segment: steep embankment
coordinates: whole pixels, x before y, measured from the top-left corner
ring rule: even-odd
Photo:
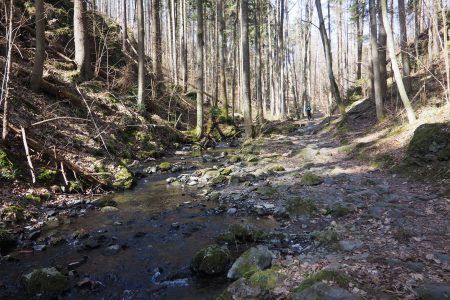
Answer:
[[[43,83],[40,92],[32,92],[29,86],[29,75],[33,65],[35,40],[33,27],[34,9],[32,1],[16,1],[14,8],[15,37],[9,86],[10,94],[9,134],[7,144],[0,147],[0,192],[2,216],[13,207],[19,209],[37,207],[44,201],[70,197],[69,193],[99,193],[112,189],[128,189],[135,183],[135,176],[129,170],[130,166],[159,157],[166,152],[175,150],[187,137],[179,130],[188,130],[194,120],[195,108],[192,101],[179,91],[177,87],[162,86],[158,95],[151,95],[153,82],[150,72],[146,77],[148,84],[147,110],[139,113],[135,107],[137,78],[135,44],[131,33],[127,51],[121,51],[119,24],[94,13],[89,14],[89,30],[91,37],[93,65],[96,76],[92,81],[79,82],[74,56],[72,1],[45,1],[46,29],[46,57]],[[22,140],[22,127],[25,131],[36,182],[32,184],[31,174]],[[6,61],[5,53],[0,52],[0,65],[3,69]],[[0,50],[5,51],[6,39],[0,36]]]

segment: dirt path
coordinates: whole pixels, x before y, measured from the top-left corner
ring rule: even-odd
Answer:
[[[447,286],[440,287],[448,293],[450,278],[450,199],[443,196],[440,186],[429,185],[381,171],[349,157],[350,146],[341,146],[327,133],[315,133],[321,128],[316,121],[288,135],[275,135],[257,140],[243,148],[243,160],[258,162],[241,163],[243,173],[259,175],[269,169],[281,171],[274,175],[260,176],[260,180],[242,189],[230,186],[221,192],[220,200],[230,208],[237,208],[236,214],[253,212],[262,215],[273,215],[280,220],[284,232],[295,234],[313,234],[315,242],[308,250],[292,244],[289,252],[281,256],[283,268],[280,272],[289,275],[282,285],[273,290],[274,294],[285,295],[301,283],[307,275],[325,269],[348,274],[350,283],[344,287],[354,294],[367,298],[377,297],[411,299],[417,297],[416,288],[422,286],[438,293],[440,289],[428,283],[447,282]]]

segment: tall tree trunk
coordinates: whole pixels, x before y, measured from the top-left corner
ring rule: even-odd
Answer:
[[[220,42],[220,51],[219,55],[220,65],[220,96],[223,102],[222,115],[227,118],[229,114],[228,111],[228,97],[227,93],[226,70],[225,53],[226,49],[225,28],[224,9],[223,0],[217,0],[218,17]]]
[[[405,5],[404,0],[398,0],[398,4],[399,16],[398,16],[400,31],[400,44],[402,63],[402,70],[404,83],[406,91],[410,93],[411,87],[410,80],[409,75],[410,77],[410,68],[408,52],[407,39],[406,16]]]
[[[8,29],[6,30],[7,44],[7,49],[6,64],[5,69],[3,74],[3,78],[0,93],[0,105],[3,100],[4,109],[3,114],[2,143],[6,143],[7,138],[8,134],[9,106],[9,90],[10,92],[9,84],[10,74],[12,61],[13,41],[13,30],[14,8],[14,0],[10,0],[9,14],[8,19]],[[7,8],[4,9],[7,10]]]
[[[331,92],[334,98],[339,109],[341,114],[345,114],[345,108],[342,102],[338,86],[337,86],[333,71],[332,64],[332,60],[331,47],[325,27],[324,19],[322,13],[321,0],[315,0],[315,4],[317,9],[319,20],[319,29],[324,50],[327,67],[328,75],[330,83]]]
[[[75,60],[77,64],[80,80],[84,81],[92,79],[93,75],[93,72],[91,64],[91,56],[88,30],[87,26],[86,13],[86,0],[74,0],[74,31],[75,53]]]
[[[197,118],[196,133],[198,139],[203,135],[203,112],[204,90],[204,43],[203,12],[203,0],[197,0],[197,46],[196,50],[197,58]]]
[[[153,70],[158,86],[162,79],[162,57],[163,53],[162,52],[161,32],[160,11],[160,0],[152,0],[152,20],[151,24],[152,28],[152,47],[153,52],[152,54]]]
[[[145,37],[144,24],[144,17],[143,0],[137,0],[137,11],[138,33],[138,94],[137,105],[139,110],[144,110],[144,100],[145,78],[145,46],[144,41]]]
[[[409,123],[413,123],[416,119],[415,113],[413,109],[407,94],[403,83],[402,76],[399,69],[395,52],[394,41],[388,18],[387,7],[386,0],[381,0],[382,17],[387,36],[387,44],[391,61],[393,71],[399,93],[406,110],[409,122]]]
[[[250,74],[250,60],[249,45],[248,22],[248,0],[242,0],[240,4],[241,45],[241,49],[242,53],[241,55],[242,61],[241,63],[242,67],[242,89],[242,98],[244,106],[244,125],[246,136],[249,139],[253,138],[252,112],[251,107]]]
[[[43,71],[45,56],[45,25],[44,4],[43,0],[35,0],[35,16],[36,26],[35,24],[36,32],[36,47],[34,64],[30,80],[32,90],[35,91],[39,90],[42,81]]]
[[[262,62],[261,43],[260,38],[261,40],[260,21],[260,0],[256,0],[257,2],[256,8],[254,9],[255,25],[255,58],[256,92],[257,113],[256,120],[259,125],[263,124],[264,116],[262,98]]]
[[[362,61],[363,49],[363,45],[364,35],[363,37],[364,29],[365,5],[365,0],[357,0],[356,15],[357,37],[357,70],[356,79],[358,80],[362,79]]]
[[[376,107],[376,113],[378,120],[382,119],[384,115],[383,110],[383,97],[381,79],[380,64],[378,47],[377,40],[377,20],[376,5],[375,0],[369,0],[370,30],[371,28],[370,37],[371,51],[372,61],[373,83],[374,92],[373,96],[375,101]]]
[[[447,5],[445,1],[443,1],[442,4],[441,15],[442,13],[443,33],[443,51],[445,67],[446,71],[447,91],[447,102],[450,103],[450,71],[449,52],[448,33],[447,18],[447,14],[448,10]]]
[[[172,59],[173,73],[175,85],[178,85],[178,76],[177,55],[176,34],[176,8],[175,1],[171,0],[170,4],[170,8],[171,16],[170,14],[171,24],[171,34],[172,54]]]
[[[122,19],[122,51],[126,52],[126,42],[128,38],[127,19],[127,0],[122,0],[123,4]]]
[[[386,33],[383,25],[383,21],[381,17],[381,11],[375,8],[376,14],[378,17],[378,26],[379,30],[378,35],[378,43],[379,59],[380,81],[381,89],[381,93],[383,101],[386,99],[387,91],[388,90],[387,85],[387,69],[386,46]],[[380,8],[379,2],[377,7]],[[383,1],[379,0],[377,1]]]

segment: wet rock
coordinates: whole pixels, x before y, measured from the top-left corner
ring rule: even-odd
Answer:
[[[416,290],[418,297],[419,300],[441,300],[450,299],[450,283],[425,283]]]
[[[168,178],[167,177],[166,181],[169,185],[170,184],[176,181],[176,178],[172,177]]]
[[[297,300],[325,300],[323,299],[330,300],[357,300],[357,297],[346,290],[336,287],[332,287],[324,283],[318,282],[320,283],[316,283],[310,287],[298,292],[293,295],[292,299]]]
[[[103,197],[103,198],[96,199],[90,202],[90,204],[94,205],[96,207],[104,207],[108,206],[115,207],[117,206],[117,202],[107,197]]]
[[[116,255],[121,249],[121,246],[117,244],[116,244],[109,246],[103,250],[103,255],[108,256]]]
[[[55,297],[63,292],[68,289],[69,285],[69,281],[67,277],[60,272],[56,268],[52,267],[50,268],[46,268],[36,269],[29,273],[23,276],[23,280],[24,286],[28,294],[33,295],[40,294],[44,295],[48,297]]]
[[[248,250],[241,255],[234,263],[231,268],[228,272],[227,277],[231,279],[238,279],[242,277],[247,277],[254,273],[258,271],[263,270],[271,266],[272,260],[272,253],[266,246],[258,245],[257,247],[253,247]]]
[[[41,252],[46,250],[46,245],[34,245],[33,247],[33,251],[37,252]]]
[[[88,256],[84,256],[81,260],[69,263],[67,267],[69,271],[70,271],[74,270],[78,268],[88,260]]]
[[[217,245],[211,245],[199,251],[194,257],[191,264],[192,269],[197,272],[207,275],[217,275],[225,273],[227,269],[230,262],[231,257],[229,252],[226,247],[221,247]]]
[[[170,171],[173,173],[175,173],[179,172],[183,170],[182,166],[176,165],[177,166],[173,166]]]
[[[230,208],[227,210],[227,214],[232,215],[236,214],[237,210],[236,208]]]
[[[119,209],[115,207],[111,206],[106,206],[104,207],[103,207],[99,210],[103,213],[110,213],[119,211]]]
[[[28,234],[27,239],[31,240],[35,240],[41,235],[41,231],[39,230],[35,231],[33,231]]]
[[[358,240],[343,240],[338,242],[338,247],[343,251],[349,251],[349,252],[359,248],[363,247],[364,243]]]
[[[87,289],[92,291],[96,291],[104,287],[104,284],[99,281],[90,280],[89,278],[85,278],[83,279],[77,283],[77,287],[83,289]]]
[[[152,166],[147,168],[143,171],[148,174],[153,174],[157,173],[157,172],[159,168],[156,166]]]

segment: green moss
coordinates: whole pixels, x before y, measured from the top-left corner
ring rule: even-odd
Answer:
[[[252,236],[252,231],[249,227],[236,223],[237,224],[232,224],[229,229],[229,230],[231,234],[235,240],[247,240],[251,238]]]
[[[77,181],[69,181],[69,192],[75,192],[83,190],[83,186],[81,181],[79,180],[75,180]]]
[[[236,163],[241,161],[241,157],[237,155],[233,155],[229,157],[229,161],[232,163]]]
[[[293,292],[299,292],[305,290],[313,285],[318,282],[326,281],[333,282],[337,285],[342,288],[347,288],[350,282],[350,278],[345,274],[340,272],[327,270],[322,270],[310,276],[303,281]]]
[[[10,180],[11,180],[15,179],[16,175],[16,171],[13,167],[12,163],[9,159],[5,151],[1,149],[0,150],[0,178],[4,178]]]
[[[161,162],[159,166],[160,170],[164,172],[168,171],[174,166],[171,163],[167,162]]]
[[[27,193],[24,197],[25,200],[29,202],[32,202],[36,204],[41,204],[43,201],[40,196],[36,195],[35,195],[32,193]]]
[[[341,239],[341,235],[337,230],[333,229],[327,229],[329,230],[321,231],[316,231],[312,233],[312,237],[318,241],[322,244],[326,246],[329,246],[334,247],[339,240]]]
[[[133,175],[128,169],[124,167],[120,167],[119,171],[115,174],[113,181],[112,186],[117,189],[130,189],[133,185],[135,182],[134,176]]]
[[[321,177],[317,175],[310,172],[306,172],[302,177],[302,184],[309,186],[311,186],[320,185],[323,181]]]
[[[199,272],[210,275],[222,274],[226,272],[231,258],[231,256],[227,248],[216,245],[211,245],[207,247],[200,250],[194,257],[191,265],[194,271]]]
[[[223,169],[220,173],[221,174],[227,176],[231,174],[232,173],[232,169],[229,167],[227,167]]]
[[[254,264],[243,264],[239,267],[238,271],[241,275],[242,273],[242,277],[247,279],[251,277],[254,273],[255,273],[260,269]]]
[[[271,166],[271,167],[267,169],[270,171],[277,172],[281,172],[285,171],[285,168],[281,165],[273,165],[275,166]]]
[[[69,288],[69,281],[67,277],[62,274],[54,268],[43,268],[34,270],[30,273],[24,276],[24,283],[27,293],[31,295],[41,294],[47,296],[56,296],[60,294]]]
[[[254,273],[248,278],[248,282],[250,286],[257,287],[259,287],[264,290],[272,290],[276,286],[279,281],[280,275],[277,273],[279,269],[277,266],[275,266],[271,268],[266,270],[260,271],[258,271]]]
[[[294,216],[299,215],[311,215],[317,212],[318,210],[314,203],[311,199],[305,199],[297,197],[289,199],[286,205],[286,209],[289,214]]]
[[[227,177],[224,175],[219,175],[215,177],[211,180],[211,183],[215,185],[223,183],[227,181]]]
[[[157,158],[161,156],[161,155],[158,151],[154,150],[149,150],[151,151],[139,151],[137,154],[137,158],[140,160],[146,160],[150,158]]]
[[[52,183],[55,181],[58,171],[44,168],[41,168],[38,173],[37,178],[40,181],[46,183]]]
[[[327,210],[327,214],[329,214],[335,217],[342,217],[352,213],[354,211],[351,207],[340,205],[336,205]]]
[[[255,155],[249,155],[244,159],[248,162],[258,162],[259,158]]]

